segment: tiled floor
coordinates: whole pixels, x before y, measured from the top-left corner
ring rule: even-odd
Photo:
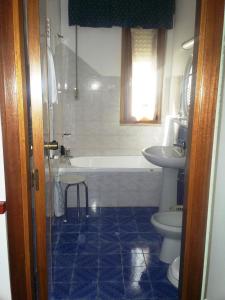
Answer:
[[[157,210],[154,208],[100,208],[93,212],[87,221],[84,216],[79,224],[76,222],[75,213],[75,209],[69,209],[68,223],[64,224],[61,218],[57,218],[53,226],[53,289],[51,293],[51,299],[84,300],[129,300],[133,299],[140,300],[178,300],[177,290],[169,283],[166,277],[168,265],[159,261],[159,254],[161,239],[150,223],[150,216]]]

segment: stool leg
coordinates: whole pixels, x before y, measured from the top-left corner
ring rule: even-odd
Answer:
[[[86,183],[84,181],[83,184],[85,188],[86,203],[86,217],[89,217],[89,200],[88,191],[88,187]]]
[[[64,215],[64,223],[67,223],[67,203],[68,189],[70,185],[67,185],[65,189],[65,200]]]
[[[80,219],[80,193],[79,184],[77,184],[77,210],[78,222]]]

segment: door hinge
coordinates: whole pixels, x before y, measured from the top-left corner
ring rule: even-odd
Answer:
[[[38,169],[34,169],[33,171],[32,169],[31,181],[32,179],[32,187],[34,187],[37,192],[39,189],[39,173]]]

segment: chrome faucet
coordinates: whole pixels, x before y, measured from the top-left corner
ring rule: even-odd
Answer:
[[[172,145],[179,148],[181,154],[185,155],[186,146],[186,142],[183,140],[178,140],[178,142]]]
[[[65,136],[71,136],[73,134],[65,132],[62,134],[62,138]]]

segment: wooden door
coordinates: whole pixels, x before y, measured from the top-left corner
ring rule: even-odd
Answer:
[[[24,50],[23,13],[23,8],[20,0],[1,0],[0,3],[0,102],[0,109],[2,125],[5,176],[6,194],[7,220],[10,272],[10,279],[12,295],[12,300],[28,300],[33,299],[33,249],[31,225],[32,221],[31,210],[30,176],[29,155],[28,131],[27,120],[27,96],[25,71]]]

